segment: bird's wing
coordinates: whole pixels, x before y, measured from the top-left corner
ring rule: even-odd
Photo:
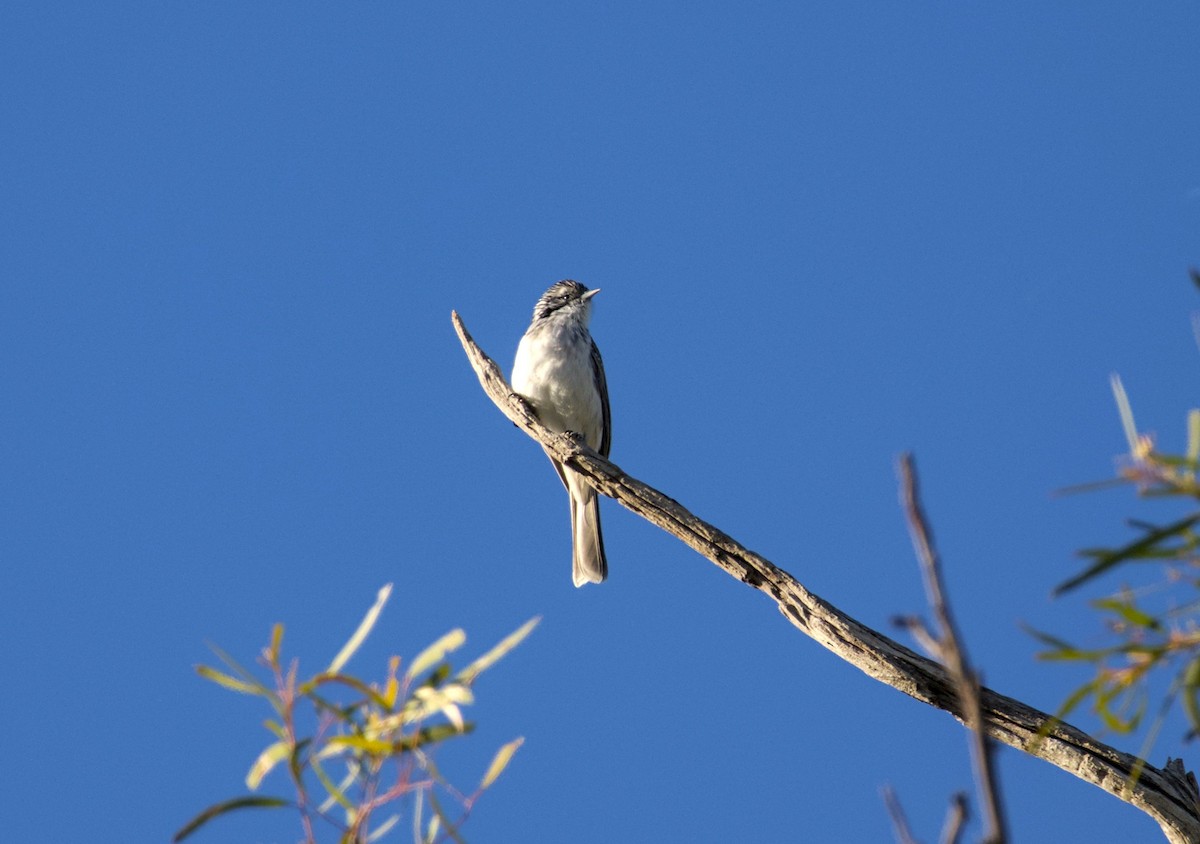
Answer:
[[[609,456],[611,445],[611,416],[605,372],[599,349],[593,339],[591,345],[590,356],[592,367],[594,382],[600,396],[603,416],[603,424],[600,445],[598,451],[604,458]]]

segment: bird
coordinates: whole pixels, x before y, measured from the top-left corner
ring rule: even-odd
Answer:
[[[577,281],[567,279],[551,285],[535,304],[531,323],[519,343],[512,371],[511,386],[530,405],[544,426],[557,433],[574,432],[601,455],[608,457],[611,445],[611,417],[605,372],[600,352],[589,331],[592,299],[600,288],[590,289]],[[546,452],[569,494],[572,531],[572,572],[574,586],[603,582],[607,576],[607,564],[600,521],[598,495],[588,480]]]

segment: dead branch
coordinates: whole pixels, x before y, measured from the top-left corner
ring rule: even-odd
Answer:
[[[961,711],[971,739],[971,754],[986,826],[984,837],[985,844],[1003,844],[1007,839],[1007,829],[999,792],[1000,788],[994,765],[994,744],[985,731],[978,675],[972,669],[952,614],[941,575],[940,560],[934,545],[931,532],[920,501],[916,469],[911,455],[906,453],[900,459],[902,498],[914,545],[923,575],[928,599],[940,632],[936,637],[925,635],[933,640],[931,654],[946,668],[953,680]]]
[[[676,537],[734,577],[770,597],[793,626],[869,676],[965,722],[952,679],[943,667],[864,625],[804,588],[794,577],[695,516],[671,498],[632,477],[573,437],[554,434],[542,426],[522,399],[514,394],[497,365],[476,345],[456,312],[451,317],[463,346],[485,392],[507,417],[562,461],[589,478],[597,490]],[[1200,801],[1181,764],[1169,759],[1166,770],[1145,765],[1132,785],[1130,776],[1138,760],[1039,710],[983,687],[980,699],[987,733],[995,740],[1042,759],[1143,810],[1158,823],[1171,844],[1200,843]]]

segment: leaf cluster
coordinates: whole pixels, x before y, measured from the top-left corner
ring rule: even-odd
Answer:
[[[268,678],[264,680],[212,645],[225,669],[197,665],[199,675],[229,690],[263,699],[274,713],[265,723],[274,740],[256,756],[244,780],[249,793],[209,806],[178,831],[173,840],[179,842],[216,817],[246,808],[291,808],[298,811],[306,842],[317,842],[317,828],[336,830],[338,844],[362,844],[384,838],[401,819],[395,810],[376,823],[380,811],[406,798],[411,800],[413,839],[423,844],[446,840],[462,841],[459,830],[477,799],[500,775],[524,740],[518,738],[500,747],[475,790],[465,794],[444,778],[433,760],[434,750],[446,740],[471,732],[475,725],[464,718],[463,707],[474,703],[473,682],[523,640],[541,620],[534,617],[461,670],[455,671],[446,658],[466,642],[462,629],[452,630],[427,647],[400,674],[401,658],[392,656],[382,683],[370,683],[346,672],[344,667],[369,635],[391,593],[391,583],[380,590],[376,600],[348,641],[325,669],[302,681],[296,659],[285,664],[282,654],[283,624],[276,624],[257,662]],[[256,793],[266,777],[278,769],[285,771],[295,797],[263,796]]]
[[[1082,571],[1056,587],[1055,595],[1063,595],[1120,568],[1147,581],[1135,589],[1125,585],[1109,596],[1090,601],[1106,634],[1104,646],[1083,648],[1047,633],[1029,629],[1047,648],[1038,655],[1043,660],[1086,663],[1092,666],[1092,676],[1069,696],[1057,713],[1060,719],[1086,702],[1108,730],[1123,734],[1139,729],[1150,706],[1150,678],[1165,675],[1171,679],[1149,728],[1142,757],[1153,742],[1167,714],[1179,701],[1192,729],[1189,736],[1200,734],[1200,626],[1198,622],[1200,579],[1194,573],[1200,564],[1200,509],[1164,524],[1129,520],[1137,536],[1116,548],[1089,548],[1079,553],[1090,562]],[[1188,419],[1188,445],[1183,455],[1158,452],[1151,436],[1138,432],[1127,396],[1119,378],[1113,375],[1112,386],[1130,450],[1120,463],[1116,481],[1077,488],[1088,489],[1115,484],[1133,486],[1141,498],[1176,498],[1188,505],[1199,501],[1200,410],[1191,410]]]

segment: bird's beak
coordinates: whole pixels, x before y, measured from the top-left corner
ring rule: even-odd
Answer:
[[[589,290],[583,294],[582,299],[586,300],[590,298],[599,292],[600,292],[600,288],[595,288]]]

